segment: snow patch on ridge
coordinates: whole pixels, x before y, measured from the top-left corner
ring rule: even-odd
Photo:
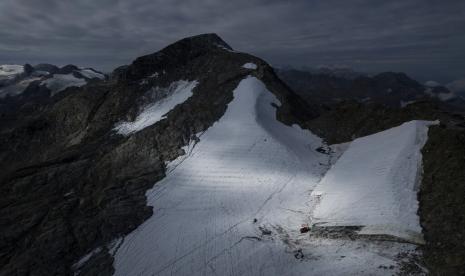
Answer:
[[[81,258],[80,260],[72,265],[72,269],[76,271],[79,271],[80,268],[89,261],[92,257],[100,252],[101,252],[102,248],[100,247],[98,247],[96,248],[87,254],[82,257]],[[80,273],[75,273],[75,275],[78,275]]]
[[[252,63],[248,62],[250,63],[245,63],[242,67],[246,69],[254,70],[257,69],[257,65],[254,63]]]
[[[142,112],[138,115],[134,121],[119,122],[114,129],[120,134],[125,135],[129,135],[135,132],[139,131],[164,119],[167,113],[172,110],[176,106],[184,102],[193,95],[193,90],[199,82],[197,81],[189,81],[182,80],[172,83],[168,88],[161,88],[155,87],[149,92],[160,98],[154,100],[156,101],[148,105],[143,108]]]
[[[226,47],[220,44],[216,44],[217,47],[221,49],[225,50],[229,52],[235,53],[237,52],[232,49]]]
[[[417,185],[421,172],[421,165],[422,157],[420,151],[427,139],[428,126],[438,122],[418,121],[412,121],[385,131],[354,140],[332,168],[328,172],[312,193],[312,195],[318,197],[320,201],[313,214],[313,223],[319,226],[364,226],[358,234],[375,235],[388,235],[418,243],[422,243],[421,228],[418,215]]]
[[[80,69],[78,72],[85,77],[89,79],[97,78],[100,79],[105,79],[105,75],[104,75],[101,73],[95,71],[91,69],[87,68],[88,69]]]

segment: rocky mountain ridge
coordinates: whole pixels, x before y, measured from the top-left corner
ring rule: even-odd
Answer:
[[[292,69],[290,70],[278,70],[278,75],[297,93],[309,102],[317,103],[321,106],[330,106],[338,103],[342,101],[352,100],[365,103],[380,104],[390,107],[403,107],[414,102],[426,100],[431,101],[436,101],[439,105],[444,105],[444,109],[454,110],[463,112],[465,109],[465,100],[459,95],[453,93],[443,86],[437,85],[424,85],[412,79],[403,73],[389,72],[381,73],[371,76],[361,74],[350,77],[334,74],[330,71],[304,71]]]
[[[183,153],[181,147],[185,146],[195,134],[203,131],[221,117],[232,98],[232,91],[241,79],[250,74],[262,80],[282,103],[277,112],[278,119],[288,124],[302,122],[316,116],[307,105],[276,77],[271,67],[262,60],[250,55],[232,52],[217,35],[208,34],[181,40],[152,55],[138,58],[131,65],[115,70],[112,80],[91,82],[81,87],[70,88],[32,112],[21,110],[16,114],[14,123],[2,124],[0,131],[1,148],[0,163],[3,169],[0,176],[2,194],[6,195],[0,200],[2,223],[0,275],[63,275],[72,274],[72,265],[90,250],[99,246],[105,246],[120,236],[129,232],[152,214],[152,209],[146,206],[145,191],[165,175],[165,162],[173,159]],[[134,120],[144,103],[146,90],[151,87],[167,87],[171,83],[179,80],[197,80],[198,84],[193,91],[193,96],[166,114],[166,118],[129,136],[117,135],[114,130],[115,125],[122,120]],[[104,250],[99,256],[104,259],[97,267],[107,264],[98,274],[111,273],[111,256]],[[241,67],[249,61],[257,65],[257,69],[252,70]],[[96,274],[95,266],[88,269]],[[86,268],[80,268],[85,275]]]

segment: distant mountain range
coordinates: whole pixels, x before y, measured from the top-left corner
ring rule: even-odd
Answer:
[[[371,103],[376,103],[392,107],[402,107],[415,102],[425,100],[430,100],[437,101],[446,108],[459,111],[465,110],[465,101],[462,97],[457,88],[452,91],[445,87],[433,82],[428,82],[423,85],[402,73],[387,72],[370,76],[355,72],[349,69],[337,69],[325,68],[321,70],[312,70],[308,71],[292,69],[283,69],[277,70],[279,77],[283,79],[292,89],[306,100],[315,104],[329,106],[342,101],[352,100],[360,102]],[[460,82],[457,82],[457,87],[459,87]]]
[[[105,79],[106,75],[91,68],[79,68],[73,65],[68,65],[61,68],[50,64],[40,64],[33,66],[28,64],[24,65],[0,65],[0,98],[11,97],[22,95],[28,88],[28,87],[33,85],[42,86],[49,90],[51,97],[69,87],[77,87],[82,86],[92,79]]]

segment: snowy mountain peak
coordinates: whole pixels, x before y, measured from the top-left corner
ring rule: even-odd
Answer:
[[[0,78],[14,78],[15,76],[20,74],[24,72],[24,66],[20,65],[0,65]]]
[[[29,91],[29,96],[36,97],[44,91],[39,87],[42,86],[49,90],[49,96],[53,96],[69,87],[80,87],[95,79],[99,80],[103,80],[107,77],[102,73],[90,68],[80,68],[74,65],[67,65],[60,68],[56,66],[48,64],[41,64],[34,66],[27,64],[23,66],[19,65],[4,65],[0,66],[0,99],[8,96],[13,97],[21,95],[27,90]],[[21,100],[27,101],[28,96]]]
[[[426,156],[441,146],[438,156],[450,158],[456,151],[447,151],[435,132],[448,130],[417,119],[415,113],[400,115],[390,108],[359,117],[363,104],[357,105],[355,114],[350,108],[329,110],[324,117],[279,79],[271,67],[264,60],[245,53],[235,52],[216,34],[205,34],[179,40],[157,52],[136,58],[131,64],[117,68],[110,81],[103,81],[105,76],[94,70],[70,65],[60,68],[48,65],[37,65],[35,78],[19,96],[4,98],[12,112],[1,110],[0,139],[0,179],[5,182],[0,205],[9,207],[4,215],[7,222],[0,236],[1,247],[0,275],[15,275],[16,270],[28,275],[380,275],[402,273],[404,266],[422,271],[415,258],[421,253],[417,245],[421,239],[416,192],[423,152]],[[353,80],[367,89],[377,88],[387,98],[416,84],[400,75],[390,73],[373,78],[361,77]],[[420,152],[430,134],[436,139],[429,151]],[[331,135],[345,137],[344,144],[329,145]],[[434,120],[438,113],[427,113],[431,116],[420,120]],[[462,139],[460,135],[449,135],[450,139]],[[463,171],[450,169],[449,174]]]

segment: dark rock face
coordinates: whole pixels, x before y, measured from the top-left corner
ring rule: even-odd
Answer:
[[[61,68],[60,67],[56,73],[61,74],[68,74],[72,73],[80,68],[77,67],[77,66],[70,64],[68,65],[67,65]]]
[[[326,140],[328,144],[334,144],[352,141],[353,139],[375,133],[397,126],[405,122],[416,119],[429,120],[433,120],[440,119],[445,122],[451,121],[451,117],[443,113],[436,103],[426,101],[410,105],[402,109],[392,108],[377,104],[365,104],[352,101],[347,101],[334,106],[331,110],[325,111],[322,115],[315,119],[310,121],[307,125],[313,132]],[[450,123],[457,124],[461,121],[459,120]]]
[[[54,65],[50,64],[39,64],[34,66],[34,70],[38,71],[42,71],[47,72],[51,74],[54,74],[60,70],[60,68]]]
[[[118,74],[117,78],[120,80],[124,80],[131,81],[139,79],[155,72],[172,71],[177,69],[175,67],[184,66],[197,58],[202,56],[209,52],[218,52],[221,47],[225,49],[232,50],[230,46],[225,43],[220,37],[215,34],[206,34],[202,35],[185,38],[165,48],[158,52],[137,58],[132,64],[124,68],[124,70],[118,69],[116,73]]]
[[[111,80],[92,82],[82,88],[70,88],[48,101],[37,103],[33,113],[20,108],[7,123],[0,123],[0,191],[2,195],[0,199],[0,275],[70,275],[77,271],[85,275],[110,275],[112,271],[112,257],[108,250],[110,243],[133,230],[152,214],[152,209],[146,205],[145,191],[165,176],[165,162],[172,160],[183,153],[182,148],[195,134],[205,130],[222,116],[233,97],[232,92],[241,80],[250,74],[262,80],[268,88],[283,103],[277,112],[277,118],[288,124],[305,122],[315,116],[310,107],[276,77],[271,67],[263,61],[250,55],[233,52],[227,44],[214,34],[206,34],[181,40],[156,53],[136,59],[131,65],[118,68],[114,73]],[[145,102],[145,93],[152,87],[166,87],[178,80],[198,81],[192,97],[169,112],[165,119],[129,136],[117,135],[113,129],[116,123],[125,120],[133,120]],[[101,251],[79,267],[72,266],[84,255],[99,247]],[[253,62],[259,67],[255,70],[241,68],[246,62]]]
[[[25,64],[24,66],[24,70],[25,74],[30,75],[34,70],[34,68],[29,64]]]
[[[428,140],[422,151],[424,173],[419,195],[420,207],[420,216],[425,238],[427,242],[423,249],[425,261],[429,268],[432,275],[465,275],[465,201],[465,130],[460,128],[451,128],[436,126],[430,128]]]

